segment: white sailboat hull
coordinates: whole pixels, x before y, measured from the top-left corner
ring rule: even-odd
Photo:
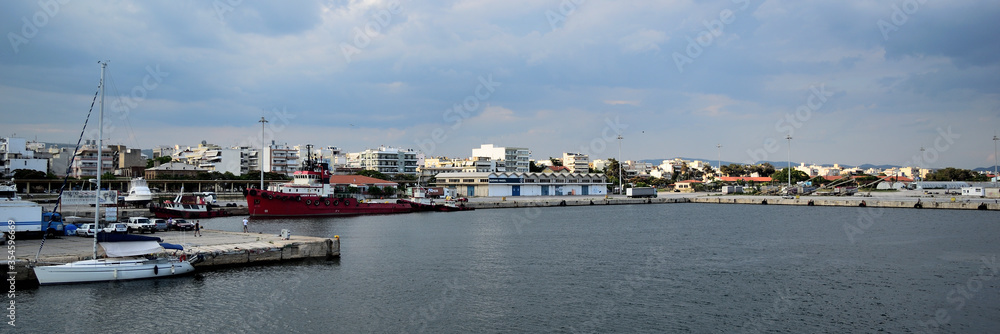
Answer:
[[[139,259],[100,259],[96,260],[87,260],[59,265],[34,267],[34,271],[40,285],[129,280],[184,275],[194,271],[193,265],[186,261],[180,261],[176,259],[157,259],[153,260]]]

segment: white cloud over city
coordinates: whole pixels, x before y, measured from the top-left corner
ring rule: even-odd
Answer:
[[[432,155],[464,157],[481,144],[529,147],[537,159],[585,150],[594,158],[617,157],[617,142],[601,142],[610,123],[622,125],[624,159],[688,157],[715,160],[721,142],[723,161],[786,160],[786,135],[792,134],[792,160],[810,163],[903,164],[930,147],[940,154],[924,166],[973,168],[993,165],[993,136],[1000,128],[1000,4],[980,1],[594,1],[315,1],[50,1],[0,2],[0,30],[6,38],[0,50],[0,133],[51,142],[75,142],[97,87],[100,60],[109,60],[109,95],[128,98],[108,100],[108,142],[150,148],[159,145],[195,145],[203,140],[220,145],[258,144],[261,116],[270,119],[275,141],[291,144],[334,145],[351,152],[387,145],[423,150]]]

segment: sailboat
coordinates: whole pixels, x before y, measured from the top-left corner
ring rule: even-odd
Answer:
[[[182,246],[163,243],[161,238],[131,235],[116,235],[99,232],[94,236],[93,259],[57,265],[43,266],[36,265],[33,269],[40,285],[92,282],[139,279],[180,275],[194,272],[193,259],[188,260],[186,256],[174,257],[166,254],[166,248],[184,251]],[[100,190],[101,174],[101,163],[103,127],[103,118],[105,87],[105,76],[106,62],[101,62],[101,77],[100,92],[101,96],[99,124],[97,185]],[[100,226],[100,191],[96,191],[94,226]],[[104,250],[106,257],[98,258],[98,245]]]

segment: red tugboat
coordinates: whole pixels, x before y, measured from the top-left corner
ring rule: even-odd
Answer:
[[[352,197],[341,197],[335,196],[335,189],[330,183],[331,174],[326,164],[320,163],[307,159],[303,165],[303,170],[294,172],[292,182],[270,186],[268,190],[252,189],[243,191],[247,200],[250,217],[289,217],[312,216],[339,216],[381,214],[406,213],[414,211],[409,204],[385,203],[366,203]]]
[[[178,218],[195,219],[230,216],[229,212],[224,210],[213,204],[214,199],[203,196],[185,196],[178,194],[174,201],[167,201],[162,204],[155,204],[150,206],[150,211],[157,218]]]

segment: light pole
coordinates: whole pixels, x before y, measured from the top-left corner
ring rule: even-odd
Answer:
[[[790,142],[792,138],[789,134],[786,138],[788,142],[788,184],[789,190],[791,187],[791,177],[792,171],[790,163]]]
[[[269,122],[262,116],[258,122],[262,123],[261,138],[261,145],[262,143],[261,150],[259,156],[258,161],[260,172],[260,189],[264,191],[264,173],[263,169],[264,147],[265,143],[264,134],[264,130],[265,124]]]
[[[722,145],[721,144],[717,144],[718,152],[718,169],[717,171],[721,180],[721,149]]]
[[[624,191],[623,186],[622,173],[623,167],[621,153],[621,142],[623,138],[620,134],[616,137],[619,142],[619,157],[618,161],[619,165],[619,193],[620,195]]]
[[[994,167],[994,182],[995,184],[1000,177],[997,173],[997,164],[998,166],[997,159],[997,141],[1000,140],[997,135],[994,135],[993,139],[994,143],[994,156],[995,160]]]

